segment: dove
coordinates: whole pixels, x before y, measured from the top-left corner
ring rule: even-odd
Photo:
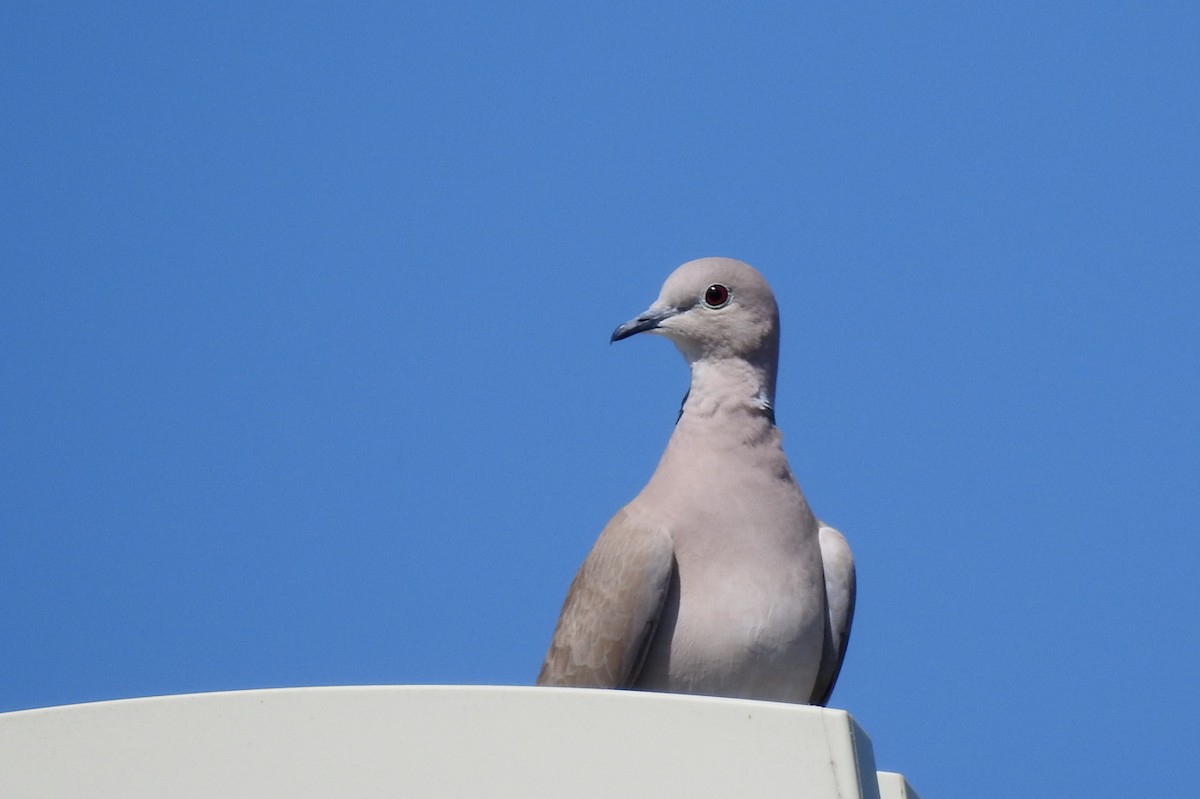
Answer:
[[[631,689],[826,705],[845,656],[855,603],[856,579],[853,556],[843,535],[815,518],[788,464],[774,412],[779,349],[779,316],[775,297],[763,277],[748,264],[725,258],[704,258],[681,265],[666,280],[657,299],[644,312],[614,330],[613,343],[642,333],[662,336],[673,342],[691,368],[690,386],[663,455],[645,487],[607,523],[571,584],[536,684],[541,685]]]

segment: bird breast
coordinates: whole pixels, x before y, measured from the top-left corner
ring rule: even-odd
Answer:
[[[686,485],[656,485],[653,479],[635,502],[646,512],[670,496],[670,508],[661,517],[672,538],[675,554],[675,570],[660,622],[637,687],[648,689],[737,696],[797,702],[807,701],[815,681],[823,638],[825,603],[817,525],[784,460],[776,439],[752,447],[736,442],[723,446],[669,447],[655,477],[677,473],[667,459],[684,458],[690,465]]]

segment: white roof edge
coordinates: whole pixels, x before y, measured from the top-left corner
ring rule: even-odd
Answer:
[[[757,796],[858,797],[892,799],[913,799],[916,793],[895,793],[895,779],[876,777],[871,741],[846,711],[769,702],[626,691],[504,686],[409,685],[284,688],[161,696],[41,708],[0,714],[0,796],[100,795],[198,797],[355,795],[359,797],[499,795],[508,796]]]

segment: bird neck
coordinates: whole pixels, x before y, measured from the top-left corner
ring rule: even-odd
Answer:
[[[690,388],[680,414],[699,419],[737,413],[745,413],[764,418],[769,424],[774,424],[774,404],[776,373],[773,358],[768,365],[738,358],[698,359],[691,363],[692,378]]]

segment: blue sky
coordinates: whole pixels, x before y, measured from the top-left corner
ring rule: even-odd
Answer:
[[[1191,789],[1197,732],[1200,326],[1200,14],[1194,4],[1017,3],[990,8],[959,4],[610,4],[585,10],[567,4],[215,4],[205,7],[6,4],[0,12],[0,152],[0,372],[1,710],[155,694],[275,686],[375,683],[531,683],[569,581],[606,519],[636,493],[654,467],[687,384],[686,366],[667,341],[638,338],[609,347],[608,333],[647,305],[676,264],[710,254],[752,262],[773,284],[784,316],[777,412],[793,468],[818,514],[848,535],[858,560],[860,595],[850,651],[832,704],[848,709],[873,736],[879,767],[905,772],[925,796],[1180,795]]]

